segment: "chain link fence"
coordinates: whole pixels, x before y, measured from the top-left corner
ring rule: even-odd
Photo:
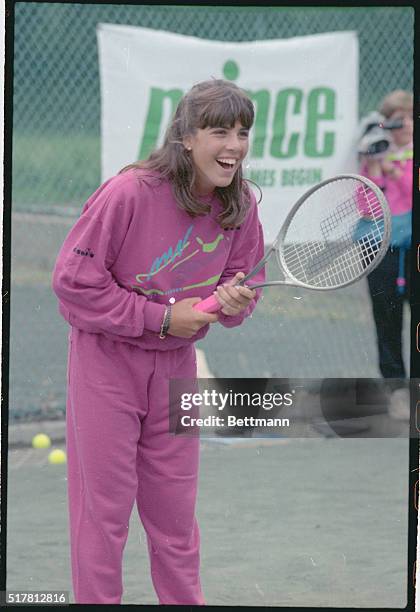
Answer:
[[[100,185],[100,92],[96,27],[100,22],[140,26],[211,39],[238,41],[283,38],[343,30],[357,31],[360,51],[360,90],[359,111],[361,116],[374,109],[385,94],[395,88],[411,89],[413,84],[413,10],[408,7],[361,8],[144,6],[23,3],[15,3],[15,54],[14,58],[12,224],[12,275],[10,377],[10,416],[13,421],[60,418],[64,415],[66,368],[66,325],[57,312],[56,299],[50,288],[51,273],[58,250],[86,199]],[[378,377],[374,326],[365,282],[327,296],[297,290],[267,291],[251,321],[227,334],[223,328],[215,326],[199,347],[205,351],[210,368],[219,377]],[[409,333],[407,327],[404,333],[407,354]],[[231,346],[236,343],[235,359],[231,359]],[[283,68],[273,62],[273,71]]]
[[[413,40],[414,10],[409,7],[353,7],[349,8],[148,6],[23,3],[15,4],[14,98],[13,175],[13,207],[15,211],[53,212],[64,214],[79,211],[84,201],[100,182],[100,95],[96,27],[99,22],[124,24],[225,41],[244,41],[293,37],[333,31],[352,30],[357,32],[360,46],[360,116],[372,110],[386,93],[395,88],[411,89],[413,85]],[[281,65],[273,65],[273,70],[281,70]]]

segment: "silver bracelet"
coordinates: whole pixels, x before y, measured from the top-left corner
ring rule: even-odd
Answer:
[[[159,337],[160,339],[164,339],[167,335],[170,324],[171,314],[171,305],[168,305],[165,310],[165,311],[160,331]]]

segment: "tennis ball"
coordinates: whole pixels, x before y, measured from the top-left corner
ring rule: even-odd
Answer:
[[[48,435],[41,433],[39,433],[34,436],[32,440],[32,445],[33,447],[38,449],[47,448],[51,446],[51,441]]]
[[[49,453],[48,458],[49,462],[52,464],[62,464],[66,462],[66,454],[63,450],[59,449],[54,449]]]

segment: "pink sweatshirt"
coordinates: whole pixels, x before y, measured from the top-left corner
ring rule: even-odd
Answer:
[[[124,341],[146,349],[168,350],[178,348],[204,337],[210,325],[205,326],[190,340],[169,335],[163,340],[158,337],[166,305],[172,297],[178,300],[190,297],[208,298],[218,285],[234,277],[236,272],[242,271],[246,274],[264,254],[263,235],[254,195],[251,191],[251,205],[241,227],[233,230],[223,230],[215,220],[222,207],[216,196],[201,198],[212,205],[208,215],[193,218],[178,207],[168,181],[160,179],[156,172],[134,169],[113,177],[101,185],[87,201],[79,218],[67,236],[58,255],[53,274],[52,287],[59,299],[59,311],[69,324],[88,332],[101,333],[114,340]],[[253,310],[262,290],[257,290],[257,297],[251,303],[247,310],[236,316],[229,316],[219,313],[219,322],[227,327],[238,326]],[[264,276],[263,269],[252,281],[260,283]]]
[[[366,165],[362,166],[361,170],[361,174],[371,180],[383,190],[393,216],[407,213],[412,210],[412,193],[413,171],[413,160],[410,156],[410,150],[406,150],[406,159],[397,160],[397,155],[392,153],[387,158],[402,171],[402,175],[398,179],[392,178],[388,175],[384,174],[380,177],[375,177],[368,174]]]

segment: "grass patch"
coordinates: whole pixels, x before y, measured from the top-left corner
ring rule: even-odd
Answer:
[[[79,207],[100,184],[100,135],[77,134],[71,135],[51,135],[45,134],[21,135],[15,132],[13,139],[12,199],[14,210],[31,210],[35,208],[69,206]]]

